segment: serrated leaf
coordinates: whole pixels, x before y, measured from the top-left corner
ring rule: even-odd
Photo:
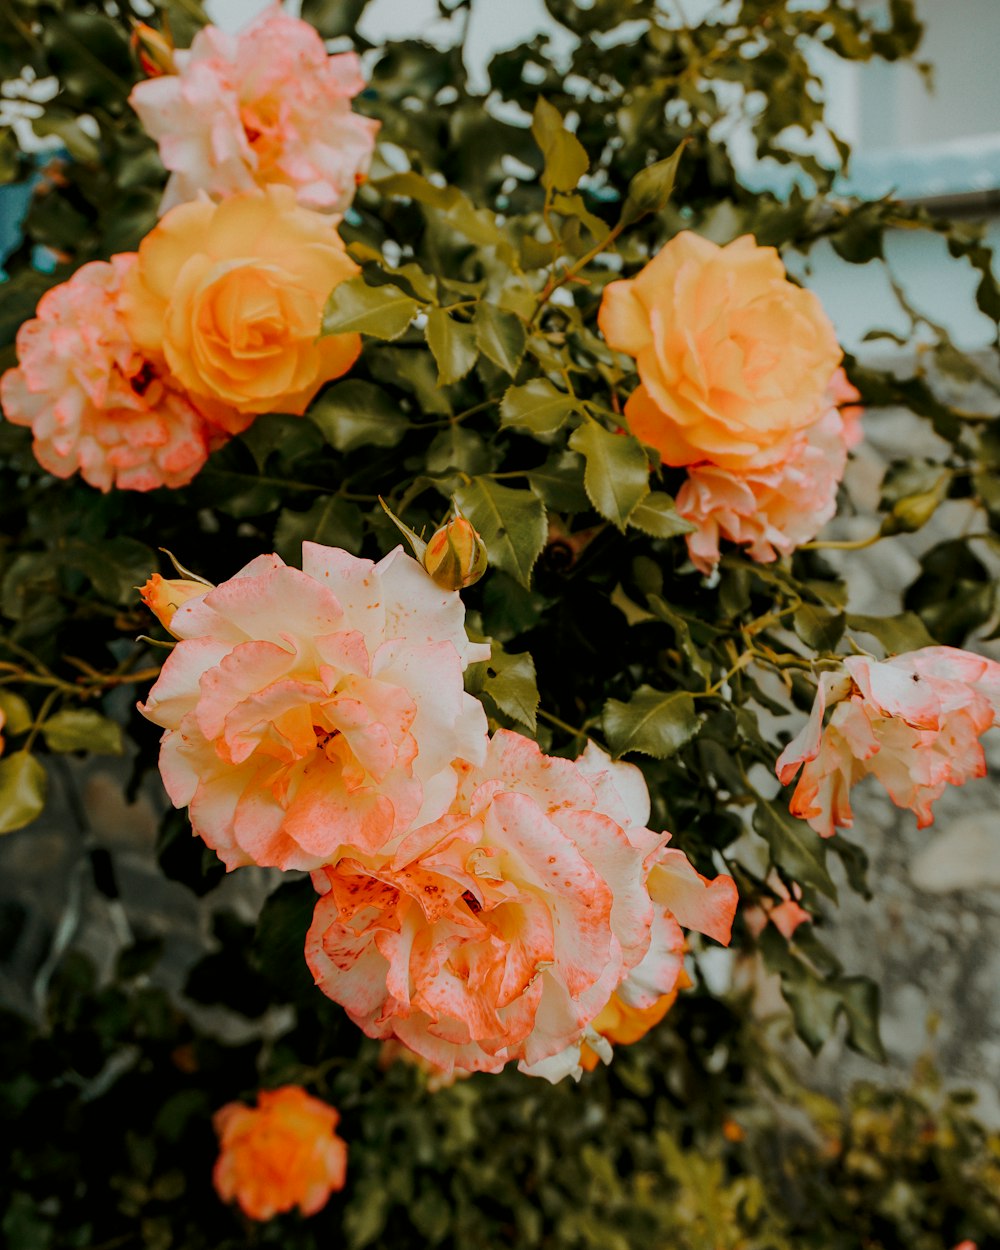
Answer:
[[[545,378],[536,378],[521,386],[511,386],[506,392],[500,406],[501,425],[534,434],[549,434],[560,428],[576,407],[574,399],[558,389]]]
[[[342,453],[363,446],[393,447],[398,443],[408,429],[408,422],[392,399],[380,388],[366,381],[350,380],[331,386],[309,409],[308,417],[319,429],[328,443]]]
[[[593,420],[583,423],[570,437],[569,446],[583,455],[586,463],[584,483],[587,494],[596,510],[623,532],[635,506],[650,493],[648,461],[640,443],[631,435],[612,433]]]
[[[483,301],[478,305],[475,316],[476,343],[479,349],[495,364],[513,377],[517,372],[524,354],[526,342],[526,331],[521,319],[514,314]]]
[[[619,223],[622,227],[630,225],[649,214],[659,212],[668,204],[674,189],[679,162],[686,143],[686,140],[667,158],[651,165],[638,172],[630,182]]]
[[[643,684],[627,703],[612,699],[606,702],[603,712],[603,727],[608,744],[615,757],[634,751],[660,759],[669,758],[694,736],[701,723],[691,695],[686,691],[664,692]]]
[[[322,321],[322,334],[362,333],[384,340],[394,340],[406,330],[422,304],[393,284],[370,287],[360,275],[335,287],[326,303]]]
[[[477,327],[473,324],[458,321],[443,309],[433,309],[428,315],[425,333],[427,342],[437,366],[439,385],[450,385],[465,376],[475,363],[478,356],[477,337]]]
[[[777,803],[759,801],[756,807],[753,819],[754,828],[768,844],[773,862],[793,879],[803,885],[812,886],[833,900],[837,900],[837,890],[826,866],[826,844],[805,821],[795,819]]]
[[[532,656],[527,652],[510,655],[494,642],[491,658],[486,664],[486,675],[483,682],[483,692],[493,699],[499,709],[534,732],[537,725],[536,714],[539,702],[535,666]]]
[[[628,518],[628,525],[656,538],[668,538],[694,531],[697,527],[677,513],[675,503],[672,497],[664,492],[650,490],[633,509]]]
[[[562,117],[555,107],[539,96],[535,105],[531,131],[543,154],[544,166],[541,181],[546,189],[567,192],[572,191],[589,168],[589,160],[585,149],[576,136],[567,130]]]
[[[41,727],[41,732],[50,750],[61,753],[83,750],[99,754],[121,755],[123,751],[122,729],[117,723],[103,716],[93,708],[63,709],[45,721]]]
[[[547,534],[545,505],[531,490],[509,488],[482,477],[475,477],[455,490],[455,499],[461,511],[478,531],[486,545],[490,563],[508,573],[524,586],[529,586],[532,569],[545,544]]]
[[[34,756],[25,751],[19,751],[0,759],[0,834],[11,832],[30,824],[43,810],[45,802],[47,779],[44,768]]]

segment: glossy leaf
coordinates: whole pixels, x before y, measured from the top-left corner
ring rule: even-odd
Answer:
[[[369,382],[352,379],[332,386],[311,406],[308,415],[321,432],[328,443],[340,452],[350,451],[363,446],[394,447],[407,431],[408,421],[385,391]]]
[[[540,95],[536,101],[532,123],[532,133],[543,153],[544,161],[542,184],[549,190],[569,192],[574,189],[590,165],[586,151],[576,137],[566,129],[563,119],[556,109]]]
[[[477,336],[477,327],[468,322],[462,322],[442,309],[432,309],[428,315],[425,332],[427,343],[437,364],[439,385],[450,385],[465,376],[475,363],[478,355]]]
[[[526,331],[523,323],[515,314],[484,302],[478,305],[475,316],[476,342],[479,349],[499,367],[512,376],[516,374],[524,354],[526,342]]]
[[[586,463],[584,486],[593,506],[619,529],[624,530],[636,505],[650,493],[648,461],[640,443],[630,435],[612,433],[591,419],[574,431],[569,440],[570,447],[583,455]]]
[[[545,378],[536,378],[522,386],[512,386],[506,392],[500,407],[501,423],[508,427],[534,434],[549,434],[559,429],[577,406],[572,397],[560,391]]]
[[[56,713],[45,721],[40,730],[49,749],[55,752],[92,751],[98,754],[121,755],[124,749],[121,726],[91,708],[66,708]]]
[[[490,563],[508,573],[524,586],[529,586],[533,567],[546,541],[546,515],[544,503],[532,491],[507,487],[478,476],[457,489],[454,497],[462,512],[479,533],[486,545]]]
[[[629,752],[635,752],[659,759],[670,758],[697,733],[700,723],[691,695],[685,691],[664,692],[643,684],[627,703],[611,698],[604,704],[603,725],[610,750],[617,757]]]
[[[391,283],[379,286],[369,286],[361,275],[335,286],[323,312],[322,334],[344,334],[354,332],[385,340],[395,340],[406,330],[421,307],[421,303]]]
[[[29,824],[39,816],[45,805],[47,782],[45,770],[39,761],[31,754],[22,750],[0,758],[0,834],[11,832]]]

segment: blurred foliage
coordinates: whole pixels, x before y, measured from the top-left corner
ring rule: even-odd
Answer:
[[[801,886],[806,908],[837,896],[829,855],[842,859],[852,889],[865,890],[863,852],[840,837],[828,845],[753,783],[782,745],[759,718],[809,705],[813,664],[862,638],[894,653],[934,641],[962,645],[997,628],[996,582],[988,570],[1000,533],[994,365],[964,353],[896,288],[915,350],[888,369],[847,361],[868,408],[903,406],[941,437],[940,458],[897,456],[886,474],[873,542],[920,530],[946,500],[970,501],[976,524],[928,550],[898,614],[857,616],[837,567],[815,549],[768,567],[729,552],[713,585],[691,568],[673,501],[682,474],[652,464],[618,416],[634,380],[595,331],[603,285],[638,268],[678,229],[693,228],[722,243],[748,231],[790,257],[829,243],[846,264],[885,267],[885,238],[901,230],[943,238],[957,272],[973,268],[978,309],[996,323],[1000,297],[982,227],[891,200],[859,203],[837,190],[849,151],[827,127],[811,47],[854,61],[913,56],[921,33],[912,0],[889,0],[882,15],[855,1],[734,0],[721,16],[688,26],[673,3],[546,0],[571,49],[560,60],[544,35],[492,57],[485,94],[470,84],[461,49],[471,4],[440,4],[456,39],[448,48],[410,39],[368,49],[371,80],[359,106],[382,121],[380,155],[342,230],[364,272],[330,299],[324,326],[367,335],[359,365],[320,395],[305,419],[268,414],[220,451],[186,490],[104,495],[40,471],[26,430],[0,423],[0,691],[8,746],[0,764],[0,832],[24,826],[44,805],[46,773],[63,753],[126,751],[134,792],[155,766],[157,731],[133,709],[163,659],[134,593],[167,548],[212,581],[269,549],[294,562],[303,538],[378,557],[398,541],[377,495],[418,532],[431,533],[455,499],[486,540],[492,569],[466,596],[472,629],[493,641],[493,659],[468,674],[493,723],[535,732],[544,749],[575,756],[589,734],[643,766],[654,799],[654,817],[705,872],[732,871],[746,906],[770,895],[769,870]],[[2,1032],[6,1134],[4,1236],[18,1250],[120,1246],[376,1245],[627,1247],[663,1243],[699,1250],[799,1247],[946,1250],[963,1237],[1000,1239],[998,1147],[961,1103],[924,1081],[910,1092],[860,1090],[846,1112],[790,1088],[742,1004],[687,994],[656,1034],[574,1089],[505,1076],[474,1079],[432,1096],[409,1067],[379,1068],[377,1053],[313,987],[299,962],[311,895],[279,890],[263,914],[257,947],[239,922],[217,921],[214,953],[194,967],[183,999],[156,988],[154,945],[129,949],[108,985],[71,952],[58,965],[42,1024],[9,1018]],[[165,171],[126,102],[138,72],[128,46],[130,17],[158,22],[184,47],[204,18],[198,0],[132,6],[127,0],[2,0],[0,73],[27,102],[32,79],[52,83],[51,98],[19,106],[37,136],[59,145],[40,158],[20,153],[9,129],[0,133],[0,182],[35,177],[22,243],[9,259],[0,310],[0,368],[14,363],[14,336],[44,291],[87,261],[134,248],[154,223]],[[211,1111],[232,1097],[295,1078],[340,1107],[351,1152],[348,1190],[318,1219],[249,1229],[210,1196]],[[842,1021],[851,1047],[880,1056],[875,987],[836,960],[808,925],[787,942],[773,927],[737,939],[778,975],[800,1036],[816,1051]],[[165,818],[157,851],[163,872],[211,901],[222,871],[174,812]],[[224,1046],[196,1022],[213,1005],[255,1022],[291,992],[292,1014],[240,1047]],[[744,186],[726,143],[735,128],[763,160],[794,175],[787,195]],[[304,0],[303,14],[331,39],[352,32],[367,0]]]
[[[435,1093],[410,1063],[388,1061],[331,1003],[312,1004],[276,1042],[224,1045],[206,1030],[192,1001],[209,972],[196,964],[181,1001],[152,986],[157,943],[145,940],[123,951],[114,985],[100,988],[83,956],[66,958],[52,982],[41,1027],[8,1014],[2,1020],[4,1146],[0,1149],[0,1228],[15,1250],[124,1246],[187,1250],[230,1250],[247,1245],[391,1250],[410,1245],[479,1250],[512,1246],[608,1250],[667,1245],[689,1250],[947,1250],[967,1236],[987,1248],[1000,1239],[1000,1135],[979,1125],[967,1095],[943,1092],[934,1071],[922,1063],[906,1089],[859,1085],[844,1108],[799,1086],[779,1060],[782,1037],[752,1021],[740,1003],[728,1008],[704,994],[687,994],[659,1029],[577,1085],[478,1075]],[[216,1200],[209,1181],[216,1148],[209,1116],[223,1102],[292,1080],[339,1107],[348,1148],[349,1187],[309,1221],[290,1214],[256,1227]],[[226,966],[214,969],[234,1011],[281,1005],[282,993],[254,964],[252,937],[230,917],[218,926]]]

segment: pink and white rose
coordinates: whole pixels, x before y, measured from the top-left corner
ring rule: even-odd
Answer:
[[[825,838],[854,823],[849,794],[851,787],[868,774],[876,775],[896,805],[914,811],[921,829],[933,823],[932,805],[948,786],[986,775],[986,761],[979,738],[1000,719],[1000,664],[969,652],[945,646],[930,646],[880,662],[861,655],[845,657],[841,671],[822,673],[809,721],[782,752],[775,770],[784,785],[803,769],[789,808]],[[824,727],[825,712],[832,705],[833,711]]]
[[[0,378],[0,399],[7,420],[32,428],[34,455],[45,470],[63,479],[77,472],[91,485],[105,492],[113,487],[142,491],[187,485],[203,466],[210,451],[250,422],[223,404],[189,395],[158,356],[137,345],[123,313],[123,289],[138,260],[131,252],[83,265],[68,281],[51,289],[40,300],[35,317],[22,325],[16,339],[18,363]]]
[[[677,512],[698,528],[686,536],[689,554],[696,567],[707,575],[721,558],[720,539],[747,546],[750,558],[761,563],[771,562],[814,538],[835,513],[837,490],[846,468],[848,450],[860,440],[858,394],[838,369],[828,393],[831,405],[818,422],[791,443],[786,459],[761,467],[739,470],[708,463],[689,466],[687,480],[677,494]]]
[[[313,869],[347,855],[390,855],[410,826],[439,819],[453,802],[458,782],[451,763],[457,756],[481,762],[487,743],[487,726],[481,704],[463,691],[463,670],[470,663],[488,658],[489,647],[468,642],[459,594],[438,589],[418,563],[398,548],[376,564],[336,549],[305,542],[302,571],[286,566],[277,555],[259,556],[227,582],[183,602],[171,615],[170,630],[179,639],[141,711],[164,729],[159,766],[167,792],[177,807],[189,806],[193,828],[230,868],[253,863],[287,869]]]
[[[173,54],[177,72],[138,83],[129,99],[150,136],[158,142],[161,159],[171,173],[159,211],[197,198],[203,191],[216,200],[276,183],[290,186],[302,206],[341,218],[369,167],[379,123],[351,111],[351,101],[365,86],[358,57],[351,51],[330,56],[315,28],[272,5],[237,36],[209,25],[196,35],[189,50]]]
[[[665,848],[667,837],[646,829],[650,803],[641,773],[634,766],[614,763],[594,747],[577,763],[545,756],[534,742],[510,731],[497,731],[482,765],[455,764],[462,778],[448,814],[406,836],[390,859],[351,855],[313,875],[322,892],[306,942],[306,956],[318,985],[371,1037],[396,1038],[447,1074],[456,1068],[496,1072],[513,1060],[522,1070],[554,1080],[578,1069],[581,1042],[605,1045],[589,1026],[631,971],[645,967],[637,994],[676,981],[681,963],[673,947],[650,956],[650,938],[664,915],[660,901],[684,856]],[[690,917],[688,882],[680,888],[681,910]]]

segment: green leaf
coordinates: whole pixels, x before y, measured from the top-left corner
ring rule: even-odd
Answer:
[[[327,442],[339,451],[344,452],[368,445],[393,448],[400,440],[408,429],[408,422],[392,399],[380,388],[369,382],[354,379],[332,385],[309,409],[308,416],[320,430]]]
[[[630,182],[619,222],[620,227],[629,226],[646,215],[662,211],[667,205],[673,193],[679,162],[687,141],[685,139],[668,158],[659,161],[639,171]]]
[[[438,380],[440,385],[449,385],[459,380],[469,372],[478,357],[477,336],[477,327],[471,323],[460,322],[450,315],[444,309],[436,308],[429,312],[425,332],[427,342],[438,368]]]
[[[794,628],[799,637],[816,652],[833,651],[839,643],[845,628],[845,613],[838,611],[832,611],[809,604],[803,604],[796,611],[793,618]]]
[[[512,386],[506,392],[500,406],[501,425],[534,434],[547,434],[559,429],[576,407],[575,399],[561,391],[545,378],[536,378],[521,386]]]
[[[303,0],[301,11],[301,18],[308,22],[326,39],[333,39],[345,35],[355,36],[357,24],[370,0]]]
[[[650,536],[663,539],[694,531],[697,527],[677,513],[673,498],[664,492],[651,491],[639,500],[628,517],[628,526],[637,528]]]
[[[391,283],[380,286],[369,286],[360,275],[335,287],[327,301],[322,320],[322,334],[362,333],[384,340],[395,340],[406,330],[421,307],[421,303]]]
[[[544,168],[541,178],[542,184],[547,190],[572,191],[590,166],[586,151],[575,135],[568,131],[558,110],[539,95],[535,105],[531,131],[543,154]]]
[[[304,955],[304,940],[311,924],[316,902],[316,894],[307,878],[281,885],[266,900],[260,913],[253,942],[251,962],[274,990],[278,991],[285,1001],[311,998],[316,992]]]
[[[494,641],[490,660],[486,662],[486,674],[483,684],[483,692],[493,700],[502,712],[535,732],[537,725],[536,714],[539,702],[534,661],[529,652],[508,655],[500,645]]]
[[[120,755],[123,751],[123,740],[121,727],[115,722],[103,716],[93,709],[81,708],[61,710],[44,722],[40,730],[50,750],[61,753],[77,751],[85,751],[101,754]]]
[[[607,700],[603,712],[603,725],[608,744],[615,758],[633,750],[661,760],[672,756],[697,733],[701,723],[691,695],[684,691],[665,693],[643,684],[627,703],[612,699]]]
[[[571,434],[569,446],[583,455],[586,462],[584,485],[593,507],[623,532],[635,506],[650,493],[648,461],[640,443],[631,435],[611,433],[595,421],[588,421]]]
[[[757,804],[753,819],[754,828],[768,844],[773,862],[793,879],[805,886],[812,886],[836,902],[837,891],[826,865],[827,846],[821,837],[804,821],[796,819],[785,810],[780,801],[773,803],[761,800]]]
[[[0,759],[0,834],[7,833],[30,824],[42,812],[45,802],[47,779],[44,768],[34,756],[25,751],[19,751]]]
[[[320,498],[303,513],[285,507],[279,515],[275,531],[275,549],[288,563],[297,563],[303,541],[309,541],[343,549],[357,556],[361,550],[363,527],[361,514],[356,505],[334,495]]]
[[[30,728],[34,719],[30,706],[24,698],[9,689],[0,689],[0,710],[5,718],[5,722],[0,731],[7,735],[17,735],[27,732]]]
[[[935,643],[919,616],[912,612],[905,612],[897,615],[886,617],[858,614],[847,614],[846,625],[848,629],[870,634],[882,644],[888,654],[893,655],[921,648]]]
[[[475,477],[455,491],[455,499],[461,511],[478,531],[486,545],[491,565],[504,570],[526,587],[530,584],[531,571],[545,544],[547,534],[545,505],[532,491],[502,486],[487,478]]]
[[[589,506],[589,500],[584,489],[585,460],[577,453],[566,449],[552,455],[543,465],[527,474],[531,487],[544,501],[549,508],[557,511],[570,513],[586,511]]]
[[[475,316],[476,343],[481,351],[500,368],[513,377],[517,372],[524,354],[526,342],[526,332],[523,322],[514,314],[485,302],[478,304]]]

